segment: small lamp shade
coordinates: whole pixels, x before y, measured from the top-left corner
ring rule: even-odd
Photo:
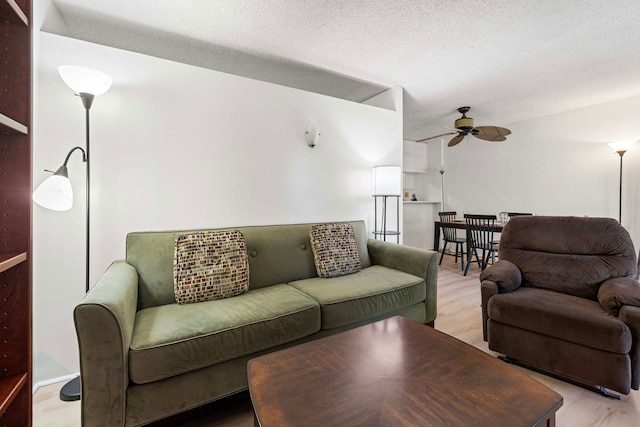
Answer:
[[[617,153],[623,152],[623,153],[629,150],[635,143],[635,141],[630,141],[627,140],[623,141],[618,141],[607,144]]]
[[[58,72],[65,83],[76,93],[86,93],[98,96],[108,91],[112,83],[112,78],[108,75],[102,72],[86,67],[70,65],[62,65],[58,67]]]
[[[401,195],[402,185],[402,174],[400,166],[377,166],[373,168],[374,184],[374,188],[373,195]]]
[[[65,211],[70,209],[73,204],[73,193],[71,184],[68,178],[67,170],[67,166],[61,166],[54,174],[48,178],[34,191],[33,196],[34,202],[43,207],[51,210],[60,211]]]

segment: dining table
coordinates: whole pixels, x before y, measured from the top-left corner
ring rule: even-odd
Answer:
[[[449,227],[457,229],[461,229],[466,230],[466,221],[463,219],[456,219],[452,221],[435,221],[434,232],[433,250],[437,252],[439,251],[441,227]],[[492,228],[494,232],[502,232],[503,229],[507,221],[496,220]]]

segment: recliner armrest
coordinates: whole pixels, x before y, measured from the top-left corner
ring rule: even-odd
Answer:
[[[484,342],[488,341],[487,329],[488,315],[488,304],[489,300],[492,296],[496,295],[500,292],[496,283],[489,280],[484,280],[481,285],[481,298],[482,302],[481,306],[482,310],[482,316],[483,338]]]
[[[618,316],[618,313],[622,307],[627,305],[631,306],[640,307],[640,282],[633,278],[624,276],[612,278],[605,281],[599,287],[597,296],[599,302],[603,309],[614,316]]]
[[[481,288],[482,308],[483,334],[484,341],[488,341],[487,323],[489,319],[488,314],[488,302],[491,297],[499,293],[504,293],[511,292],[519,287],[522,281],[522,276],[518,267],[509,261],[505,260],[500,260],[480,273]]]
[[[483,282],[486,280],[493,282],[497,285],[500,293],[504,293],[511,292],[519,287],[522,282],[522,277],[520,269],[516,265],[509,261],[505,260],[500,260],[480,273],[480,281]]]
[[[640,387],[640,307],[625,305],[620,309],[619,318],[629,327],[632,338],[632,345],[630,353],[631,365],[631,388],[637,391]]]

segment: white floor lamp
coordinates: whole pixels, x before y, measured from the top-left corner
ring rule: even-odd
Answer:
[[[58,67],[59,73],[64,82],[81,98],[85,110],[86,144],[85,149],[78,147],[71,149],[67,155],[63,164],[53,175],[40,184],[33,194],[33,201],[44,208],[59,211],[67,211],[73,206],[73,196],[72,187],[68,177],[67,164],[72,153],[79,149],[83,155],[83,160],[86,164],[86,247],[85,284],[86,292],[89,292],[90,226],[90,141],[89,112],[95,96],[103,94],[110,88],[112,81],[111,77],[99,71],[84,67],[68,65]],[[80,400],[81,390],[80,377],[76,377],[63,386],[60,392],[60,399],[66,401]]]

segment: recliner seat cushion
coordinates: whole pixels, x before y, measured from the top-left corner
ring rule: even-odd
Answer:
[[[374,265],[353,274],[331,278],[312,278],[288,283],[317,300],[320,304],[322,326],[323,330],[331,329],[359,322],[418,303],[426,299],[426,285],[423,278],[378,265]]]
[[[488,315],[491,320],[523,329],[593,348],[615,353],[626,354],[630,351],[632,343],[631,333],[628,327],[619,319],[605,312],[597,301],[540,289],[522,287],[513,292],[495,295],[488,302]]]
[[[132,381],[139,384],[148,383],[205,367],[270,348],[313,334],[320,329],[320,309],[316,300],[291,287],[281,284],[249,291],[241,295],[225,299],[185,305],[173,304],[152,307],[137,312],[129,355],[129,374]]]

